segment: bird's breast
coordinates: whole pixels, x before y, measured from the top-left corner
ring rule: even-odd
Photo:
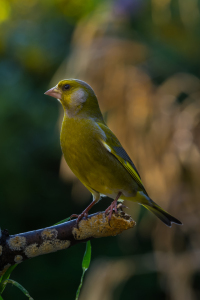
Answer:
[[[68,165],[77,177],[87,186],[102,194],[111,196],[119,190],[126,190],[126,193],[133,193],[134,187],[134,182],[130,175],[113,155],[109,153],[103,145],[101,141],[106,139],[105,133],[101,129],[98,124],[90,120],[76,120],[64,119],[63,121],[60,139],[61,141],[61,146],[63,154]]]
[[[101,147],[100,140],[103,136],[103,134],[96,124],[90,120],[81,119],[73,120],[68,119],[64,119],[63,121],[60,139],[61,141],[61,146],[63,154],[68,165],[78,178],[88,181],[89,174],[91,174],[91,170],[98,164],[98,157],[102,157],[102,151]]]

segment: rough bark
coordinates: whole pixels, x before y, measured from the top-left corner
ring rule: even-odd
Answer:
[[[77,244],[77,243],[84,242],[93,238],[97,238],[110,236],[114,236],[121,233],[123,231],[135,226],[135,223],[130,216],[121,211],[117,214],[113,214],[110,222],[104,212],[101,212],[88,216],[88,219],[82,219],[77,229],[76,220],[73,220],[57,225],[37,230],[13,235],[9,235],[8,230],[2,230],[0,238],[0,276],[12,265],[21,263],[25,260],[41,255],[68,248]]]

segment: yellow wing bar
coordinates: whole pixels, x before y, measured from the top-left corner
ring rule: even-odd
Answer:
[[[141,190],[148,196],[147,192],[146,191],[140,178],[139,174],[136,169],[134,165],[132,166],[133,163],[132,162],[128,155],[122,147],[124,153],[127,155],[128,160],[120,156],[104,141],[102,141],[102,142],[104,146],[111,154],[115,156],[118,160],[124,167],[129,173],[133,178],[138,185]],[[115,151],[116,150],[117,147],[115,147]]]

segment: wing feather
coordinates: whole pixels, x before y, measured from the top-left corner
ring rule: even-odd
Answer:
[[[148,196],[148,195],[145,189],[141,180],[141,178],[135,166],[130,158],[126,152],[121,145],[117,138],[107,126],[101,123],[98,123],[98,124],[104,132],[105,133],[107,138],[106,141],[102,139],[102,143],[107,150],[109,152],[116,157],[116,159],[120,162],[133,178],[138,185],[141,190]]]

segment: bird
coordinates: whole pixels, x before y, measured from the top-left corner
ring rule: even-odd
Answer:
[[[109,207],[105,210],[110,222],[113,212],[117,213],[118,201],[129,200],[142,205],[159,218],[162,222],[171,227],[172,223],[182,225],[182,223],[163,209],[150,198],[143,184],[140,176],[135,166],[115,135],[109,128],[104,121],[95,93],[88,83],[78,79],[65,79],[60,81],[57,85],[45,92],[45,94],[56,98],[62,105],[64,112],[64,116],[61,128],[60,137],[61,148],[65,159],[68,165],[72,171],[83,184],[93,195],[93,200],[87,208],[79,215],[74,214],[70,217],[77,217],[77,225],[83,217],[87,218],[89,210],[103,197],[107,196],[114,199]]]

